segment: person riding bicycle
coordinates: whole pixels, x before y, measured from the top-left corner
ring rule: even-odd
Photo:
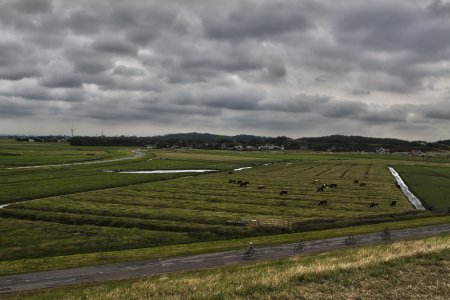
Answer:
[[[249,242],[249,244],[245,253],[247,254],[251,254],[251,253],[255,252],[255,249],[252,242]]]
[[[387,226],[383,231],[382,234],[382,238],[385,239],[390,239],[391,234]]]

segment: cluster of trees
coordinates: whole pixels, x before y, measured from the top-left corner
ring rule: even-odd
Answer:
[[[74,137],[69,140],[72,145],[83,146],[152,146],[158,148],[180,148],[184,147],[204,149],[253,149],[260,148],[267,149],[267,145],[277,146],[289,150],[335,151],[333,152],[354,151],[359,151],[374,152],[378,149],[382,148],[387,149],[392,152],[405,152],[413,150],[421,151],[450,150],[450,140],[439,141],[434,143],[430,143],[422,141],[408,141],[398,139],[335,135],[322,137],[307,137],[295,139],[284,136],[272,137],[265,137],[249,135],[243,135],[229,136],[204,133],[182,133],[148,137],[125,136],[107,137],[103,136],[95,137],[80,136]]]

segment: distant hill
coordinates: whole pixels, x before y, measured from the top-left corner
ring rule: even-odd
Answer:
[[[324,151],[340,152],[347,151],[364,151],[368,152],[383,151],[397,152],[422,151],[450,150],[450,140],[446,140],[430,143],[423,141],[411,141],[389,138],[380,138],[357,136],[334,135],[319,137],[306,137],[295,139],[284,136],[272,137],[264,137],[244,134],[232,136],[193,132],[191,133],[181,133],[147,137],[124,136],[108,137],[88,137],[80,136],[74,137],[69,140],[72,145],[83,146],[146,146],[150,145],[159,148],[177,148],[184,147],[204,149],[223,149],[256,150],[262,148],[267,149],[266,145],[271,145],[290,150],[301,150]]]

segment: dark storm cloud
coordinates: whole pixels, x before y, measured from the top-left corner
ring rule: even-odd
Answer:
[[[450,33],[450,2],[437,0],[399,1],[380,0],[365,2],[355,0],[333,1],[252,0],[217,2],[171,0],[167,1],[46,1],[0,0],[0,89],[2,117],[48,115],[45,111],[56,112],[62,117],[117,122],[126,126],[128,120],[162,126],[166,124],[185,130],[190,124],[215,128],[234,128],[236,133],[248,127],[261,134],[261,128],[271,134],[306,135],[343,131],[373,134],[391,132],[418,135],[417,124],[422,124],[423,134],[429,134],[431,126],[449,126],[449,104],[445,94],[450,88]],[[408,133],[407,127],[414,123],[416,131]],[[295,128],[302,128],[309,132],[300,132]]]

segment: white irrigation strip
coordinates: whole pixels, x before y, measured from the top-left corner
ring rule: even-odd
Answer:
[[[247,169],[250,169],[254,167],[241,167],[243,168],[232,169],[235,171],[239,171]]]
[[[425,210],[420,200],[410,191],[408,187],[404,182],[399,175],[392,167],[388,167],[392,175],[393,175],[401,189],[407,198],[413,205],[417,210]]]
[[[116,173],[129,174],[163,174],[182,173],[195,173],[214,172],[218,170],[200,169],[195,169],[191,170],[157,170],[137,171],[120,171]]]

